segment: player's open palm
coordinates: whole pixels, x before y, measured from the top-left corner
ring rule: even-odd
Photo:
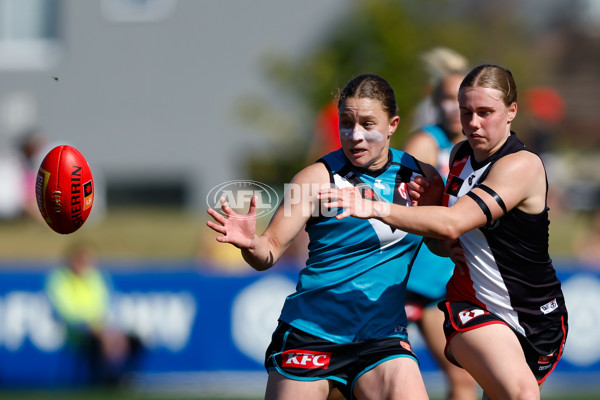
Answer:
[[[246,215],[236,213],[228,204],[224,198],[221,198],[221,209],[224,215],[211,208],[206,211],[211,215],[215,222],[211,221],[207,221],[207,226],[222,235],[215,239],[222,243],[229,243],[241,249],[253,247],[256,237],[255,233],[256,227],[256,196],[252,196],[249,211]]]

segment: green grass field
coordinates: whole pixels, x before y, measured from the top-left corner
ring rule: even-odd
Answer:
[[[88,241],[96,245],[101,257],[165,260],[189,259],[209,255],[216,247],[221,251],[225,246],[219,246],[213,238],[217,235],[205,226],[208,215],[203,212],[192,214],[172,209],[128,208],[111,210],[101,218],[92,218],[78,231],[69,235],[56,234],[42,222],[29,220],[0,223],[0,261],[5,260],[25,259],[52,260],[59,259],[66,246],[75,241]],[[567,258],[573,256],[573,243],[582,233],[589,220],[586,216],[566,213],[552,216],[550,228],[550,252],[552,257]],[[259,220],[258,229],[268,221]]]

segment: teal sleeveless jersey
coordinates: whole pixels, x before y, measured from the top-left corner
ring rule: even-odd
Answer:
[[[454,264],[450,258],[441,257],[434,254],[424,245],[420,251],[415,261],[407,287],[409,291],[419,294],[432,300],[432,303],[437,303],[437,301],[445,297],[446,289],[446,284],[452,275],[454,268]],[[449,139],[441,127],[437,125],[431,125],[423,128],[423,131],[429,134],[435,139],[438,146],[438,164],[435,165],[445,182],[449,171],[449,158],[451,150],[453,146]]]
[[[296,292],[287,297],[279,319],[303,331],[336,343],[345,343],[383,337],[405,337],[407,321],[404,308],[406,293],[406,282],[414,259],[422,243],[422,237],[404,232],[374,219],[367,220],[350,217],[338,221],[334,216],[321,216],[310,219],[306,226],[310,239],[307,266],[300,271]],[[423,174],[415,159],[406,153],[391,148],[388,164],[380,170],[373,172],[354,167],[345,157],[342,150],[332,152],[320,160],[329,170],[332,184],[340,188],[358,186],[365,197],[411,206],[406,185],[414,176]],[[334,210],[331,214],[335,215],[342,210]]]

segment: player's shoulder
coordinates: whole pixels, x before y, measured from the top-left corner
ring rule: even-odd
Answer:
[[[342,148],[331,152],[320,158],[316,163],[324,165],[330,171],[335,172],[345,167],[348,163],[348,161],[344,154]]]
[[[292,183],[299,184],[317,184],[328,183],[330,180],[330,175],[328,170],[326,166],[323,162],[317,162],[307,166],[301,170],[296,174],[292,180]]]
[[[495,169],[501,169],[518,176],[541,173],[545,171],[543,163],[540,157],[535,153],[525,150],[521,150],[504,156],[497,160],[495,164]]]
[[[536,154],[526,150],[522,150],[514,153],[508,154],[498,160],[497,163],[507,168],[511,166],[514,168],[523,168],[540,169],[544,169],[544,164],[541,158]]]

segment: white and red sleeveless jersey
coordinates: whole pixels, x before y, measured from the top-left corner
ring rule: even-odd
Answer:
[[[465,233],[459,239],[467,260],[468,273],[463,275],[456,270],[447,285],[447,302],[466,301],[476,304],[499,317],[516,331],[527,337],[537,337],[537,341],[559,327],[564,316],[565,323],[567,311],[561,287],[548,252],[549,226],[548,207],[537,215],[528,214],[514,208],[502,217],[486,226]],[[496,161],[504,156],[520,151],[531,151],[512,132],[506,143],[492,156],[480,163],[476,161],[468,142],[462,142],[450,164],[450,170],[444,195],[444,206],[451,206],[462,196],[484,181]]]

